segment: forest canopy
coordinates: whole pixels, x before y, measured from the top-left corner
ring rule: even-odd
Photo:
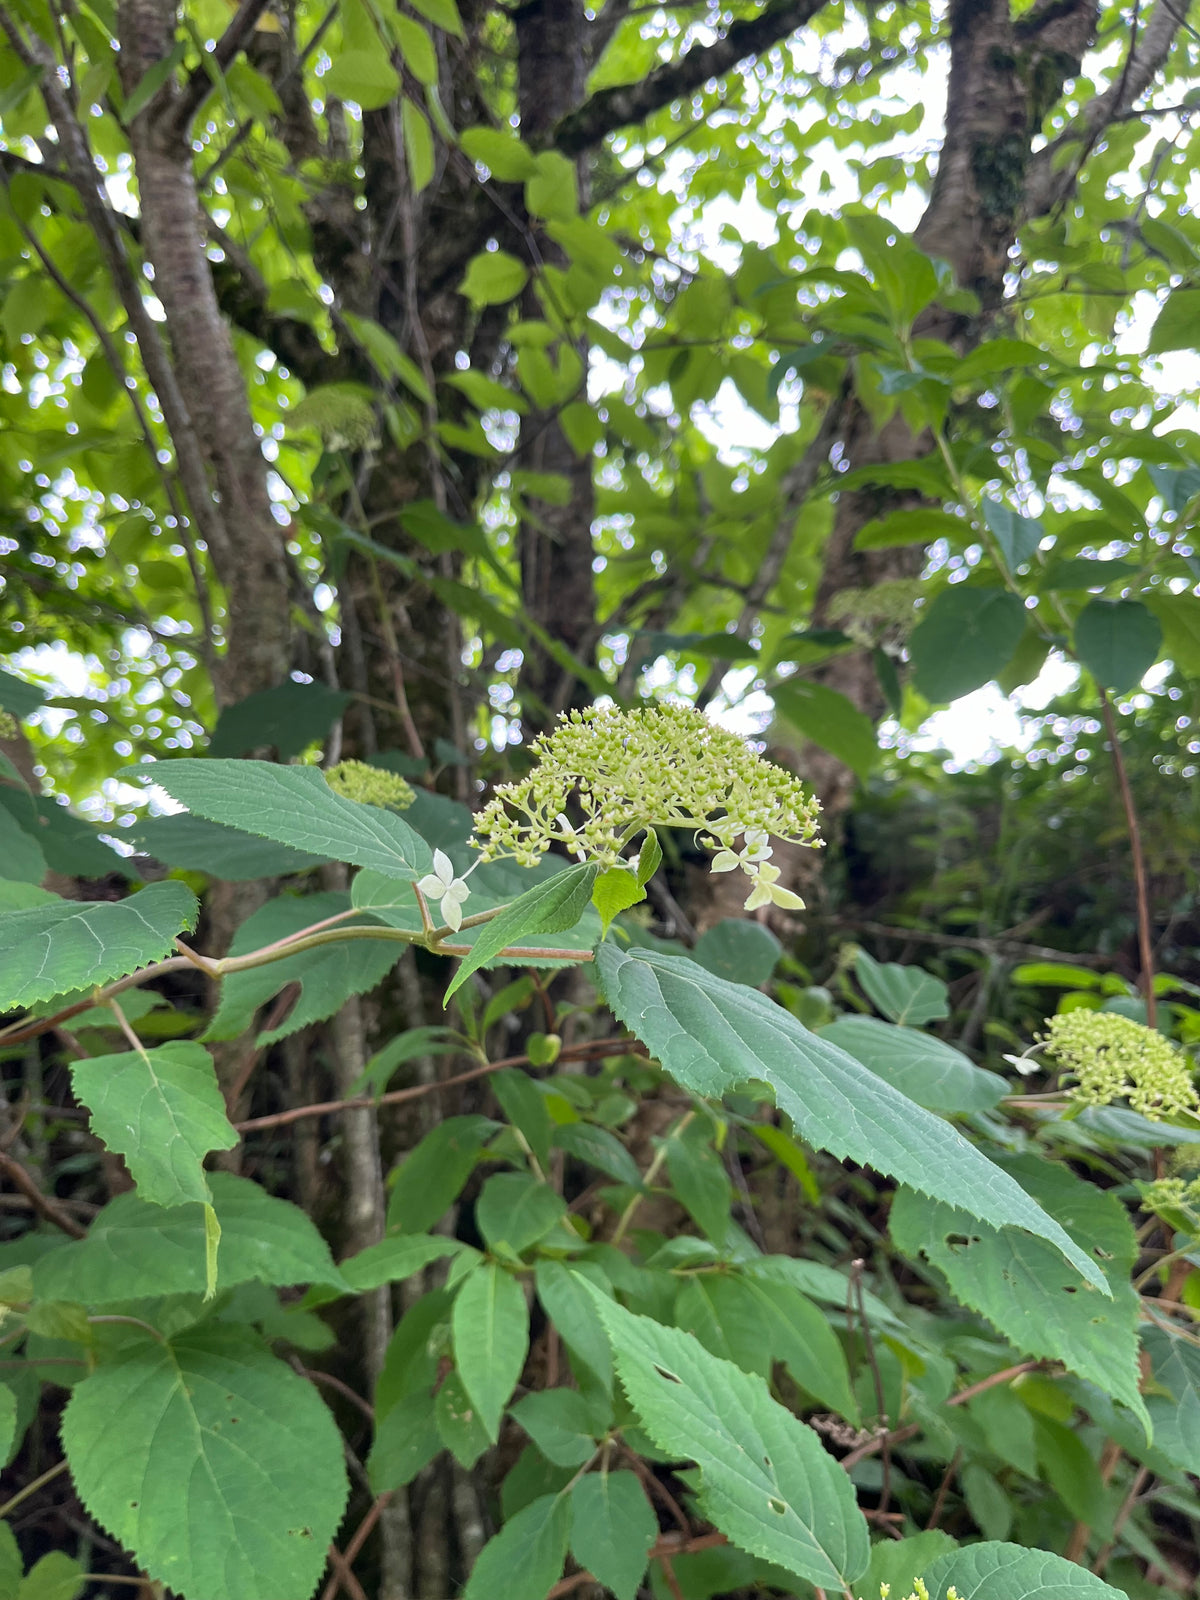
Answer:
[[[735,0],[729,4],[531,0],[0,0],[0,1457],[0,1600],[86,1600],[135,1588],[188,1600],[714,1600],[1028,1600],[1170,1600],[1200,1579],[1200,1173],[1198,856],[1200,400],[1199,39],[1187,0]]]

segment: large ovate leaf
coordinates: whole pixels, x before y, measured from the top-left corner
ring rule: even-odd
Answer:
[[[917,689],[934,704],[950,701],[976,690],[997,676],[1011,658],[1025,628],[1025,610],[1019,598],[1005,589],[958,584],[939,593],[908,640]]]
[[[470,974],[513,944],[543,935],[552,943],[553,934],[575,928],[587,912],[598,871],[596,864],[584,862],[573,865],[527,891],[483,927],[475,939],[469,954],[464,957],[446,992],[447,1002]]]
[[[269,1593],[273,1600],[308,1600],[325,1566],[328,1545],[341,1519],[348,1491],[341,1438],[331,1416],[313,1386],[268,1352],[257,1338],[236,1326],[205,1326],[164,1341],[139,1334],[74,1387],[62,1421],[62,1437],[75,1486],[86,1508],[152,1578],[191,1600],[240,1600]]]
[[[128,773],[155,785],[197,815],[256,836],[267,838],[314,856],[372,868],[396,878],[415,880],[431,869],[433,855],[424,840],[398,816],[376,807],[348,800],[331,789],[319,770],[311,767],[281,766],[259,761],[180,759],[142,764]]]
[[[210,1041],[235,1038],[252,1025],[259,1009],[291,984],[298,984],[300,993],[282,1021],[258,1035],[256,1042],[260,1049],[338,1011],[351,996],[369,991],[379,984],[399,959],[405,945],[394,939],[357,938],[347,941],[322,944],[265,965],[231,973],[222,979],[219,1008],[204,1037]],[[230,948],[230,955],[242,955],[300,933],[304,929],[350,909],[349,897],[339,893],[323,893],[310,896],[282,896],[268,901],[239,927]],[[364,926],[359,919],[347,926]]]
[[[878,1076],[918,1104],[945,1115],[991,1109],[1010,1091],[1002,1077],[975,1066],[968,1057],[935,1037],[872,1017],[845,1015],[821,1030],[820,1037],[844,1050]]]
[[[701,933],[692,951],[692,959],[707,970],[730,981],[759,987],[769,980],[782,953],[781,943],[770,930],[758,922],[742,918],[725,918]]]
[[[198,1202],[169,1207],[153,1206],[131,1192],[114,1197],[93,1219],[86,1238],[42,1255],[34,1264],[34,1291],[39,1300],[69,1299],[96,1306],[163,1295],[203,1293],[206,1287],[206,1232],[203,1206]],[[207,1177],[221,1233],[217,1287],[222,1290],[252,1279],[280,1287],[302,1284],[323,1284],[348,1293],[351,1287],[335,1266],[328,1245],[306,1214],[297,1206],[267,1193],[260,1185],[229,1173],[215,1172]]]
[[[194,927],[198,906],[192,891],[178,881],[151,884],[122,901],[84,902],[57,900],[0,915],[0,1011],[34,1004],[56,995],[110,982],[170,953],[177,935]]]
[[[901,1189],[894,1199],[890,1222],[894,1242],[908,1255],[922,1254],[941,1270],[957,1300],[984,1314],[1022,1354],[1055,1359],[1130,1407],[1146,1423],[1149,1419],[1138,1385],[1138,1298],[1128,1280],[1138,1250],[1127,1212],[1115,1196],[1077,1178],[1066,1167],[1026,1157],[1004,1163],[1101,1265],[1109,1280],[1111,1299],[1103,1299],[1087,1285],[1080,1285],[1053,1245],[1031,1234],[993,1228],[964,1212]]]
[[[92,1129],[108,1149],[123,1156],[142,1199],[167,1208],[194,1200],[206,1204],[211,1197],[202,1159],[212,1151],[233,1148],[239,1137],[228,1119],[210,1054],[200,1043],[177,1040],[152,1049],[138,1048],[118,1054],[76,1061],[70,1067],[76,1096],[90,1109]]]
[[[455,1301],[452,1322],[455,1357],[459,1375],[489,1437],[495,1442],[502,1413],[520,1376],[528,1349],[528,1315],[524,1293],[518,1279],[494,1262],[486,1262],[469,1273]]]
[[[610,1007],[682,1086],[704,1096],[719,1096],[738,1085],[757,1080],[773,1088],[776,1101],[808,1143],[897,1178],[900,1182],[1002,1227],[1016,1227],[1052,1241],[1089,1281],[1108,1291],[1102,1272],[1084,1250],[1006,1173],[989,1160],[952,1127],[906,1098],[846,1053],[805,1029],[794,1017],[756,991],[719,980],[685,958],[639,949],[625,953],[608,942],[597,948],[597,974]]]
[[[823,1447],[815,1433],[772,1398],[763,1379],[709,1353],[692,1336],[631,1313],[593,1289],[595,1309],[610,1338],[617,1373],[644,1430],[661,1450],[695,1462],[702,1473],[698,1501],[705,1516],[735,1544],[818,1586],[843,1589],[866,1568],[869,1552],[867,1529],[847,1475]]]
[[[923,1575],[931,1600],[945,1600],[952,1587],[961,1600],[1123,1600],[1123,1591],[1110,1586],[1083,1566],[1052,1553],[1005,1543],[989,1542],[974,1544],[938,1557]]]

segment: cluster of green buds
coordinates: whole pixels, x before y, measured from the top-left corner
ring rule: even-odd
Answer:
[[[929,1592],[924,1579],[919,1577],[914,1580],[913,1591],[907,1596],[905,1600],[930,1600]],[[888,1600],[890,1593],[890,1585],[886,1583],[880,1583],[880,1600]],[[946,1590],[946,1600],[960,1600],[954,1585]]]
[[[1157,1179],[1142,1186],[1141,1191],[1143,1208],[1149,1211],[1186,1211],[1196,1215],[1200,1210],[1200,1177],[1186,1178],[1179,1175]]]
[[[1186,1054],[1157,1031],[1118,1013],[1077,1009],[1052,1017],[1039,1041],[1047,1054],[1075,1079],[1069,1094],[1080,1103],[1100,1106],[1125,1099],[1133,1110],[1155,1121],[1183,1114],[1200,1115],[1191,1061]]]
[[[344,797],[358,802],[396,811],[407,809],[416,800],[415,792],[402,776],[359,760],[345,760],[326,770],[324,776],[331,789]]]
[[[740,736],[712,724],[701,711],[687,705],[663,704],[628,710],[594,707],[563,715],[556,730],[534,742],[535,766],[524,780],[500,787],[476,819],[475,840],[485,862],[506,856],[531,867],[555,844],[581,861],[594,861],[604,869],[637,866],[625,856],[634,840],[664,827],[690,830],[701,847],[712,852],[713,872],[742,871],[752,881],[746,909],[773,904],[790,909],[803,907],[799,897],[779,884],[780,870],[772,861],[771,837],[812,847],[821,844],[817,836],[819,805],[795,776],[757,755]]]

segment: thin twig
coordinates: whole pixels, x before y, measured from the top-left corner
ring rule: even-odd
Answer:
[[[341,1558],[347,1570],[357,1557],[383,1511],[391,1500],[393,1494],[389,1491],[377,1497],[363,1519]],[[337,1593],[341,1574],[338,1570],[322,1590],[320,1600],[333,1600]],[[331,1558],[331,1565],[335,1564]]]
[[[951,1484],[962,1460],[963,1451],[960,1446],[954,1453],[947,1467],[937,1490],[925,1531],[936,1529],[942,1514]]]
[[[42,1192],[32,1177],[23,1166],[6,1152],[0,1152],[0,1172],[30,1203],[33,1208],[48,1221],[74,1239],[86,1238],[86,1230],[82,1227],[60,1207],[56,1201]]]
[[[1036,1360],[1030,1360],[1003,1369],[950,1396],[945,1403],[949,1405],[960,1405],[1002,1382],[1009,1382],[1027,1372],[1044,1370],[1048,1363]],[[882,1448],[885,1436],[880,1434],[858,1446],[841,1459],[840,1464],[848,1471],[861,1460],[875,1453]],[[890,1431],[886,1436],[888,1444],[900,1443],[919,1435],[922,1427],[921,1423],[912,1423]]]
[[[1157,1003],[1154,988],[1154,958],[1148,880],[1142,844],[1141,831],[1110,698],[1106,690],[1099,686],[1100,703],[1125,817],[1131,852],[1137,908],[1139,955],[1141,970],[1141,985],[1145,1002],[1147,1027],[1154,1028],[1157,1024]]]
[[[67,1470],[68,1464],[65,1459],[27,1484],[0,1507],[0,1519],[5,1519],[23,1502]]]
[[[286,1125],[311,1117],[327,1115],[365,1107],[399,1104],[470,1081],[503,1069],[531,1065],[526,1054],[480,1065],[454,1077],[390,1092],[378,1097],[363,1096],[296,1107],[282,1112],[240,1122],[233,1125],[243,1134]],[[591,1041],[563,1049],[558,1059],[596,1059],[611,1055],[642,1053],[644,1049],[636,1039],[610,1041]]]

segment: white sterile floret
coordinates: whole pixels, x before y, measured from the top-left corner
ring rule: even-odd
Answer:
[[[456,876],[453,864],[448,856],[440,849],[435,849],[433,856],[434,873],[424,876],[417,884],[417,888],[426,899],[440,904],[441,913],[449,927],[455,932],[462,926],[462,907],[471,892],[464,878]]]

